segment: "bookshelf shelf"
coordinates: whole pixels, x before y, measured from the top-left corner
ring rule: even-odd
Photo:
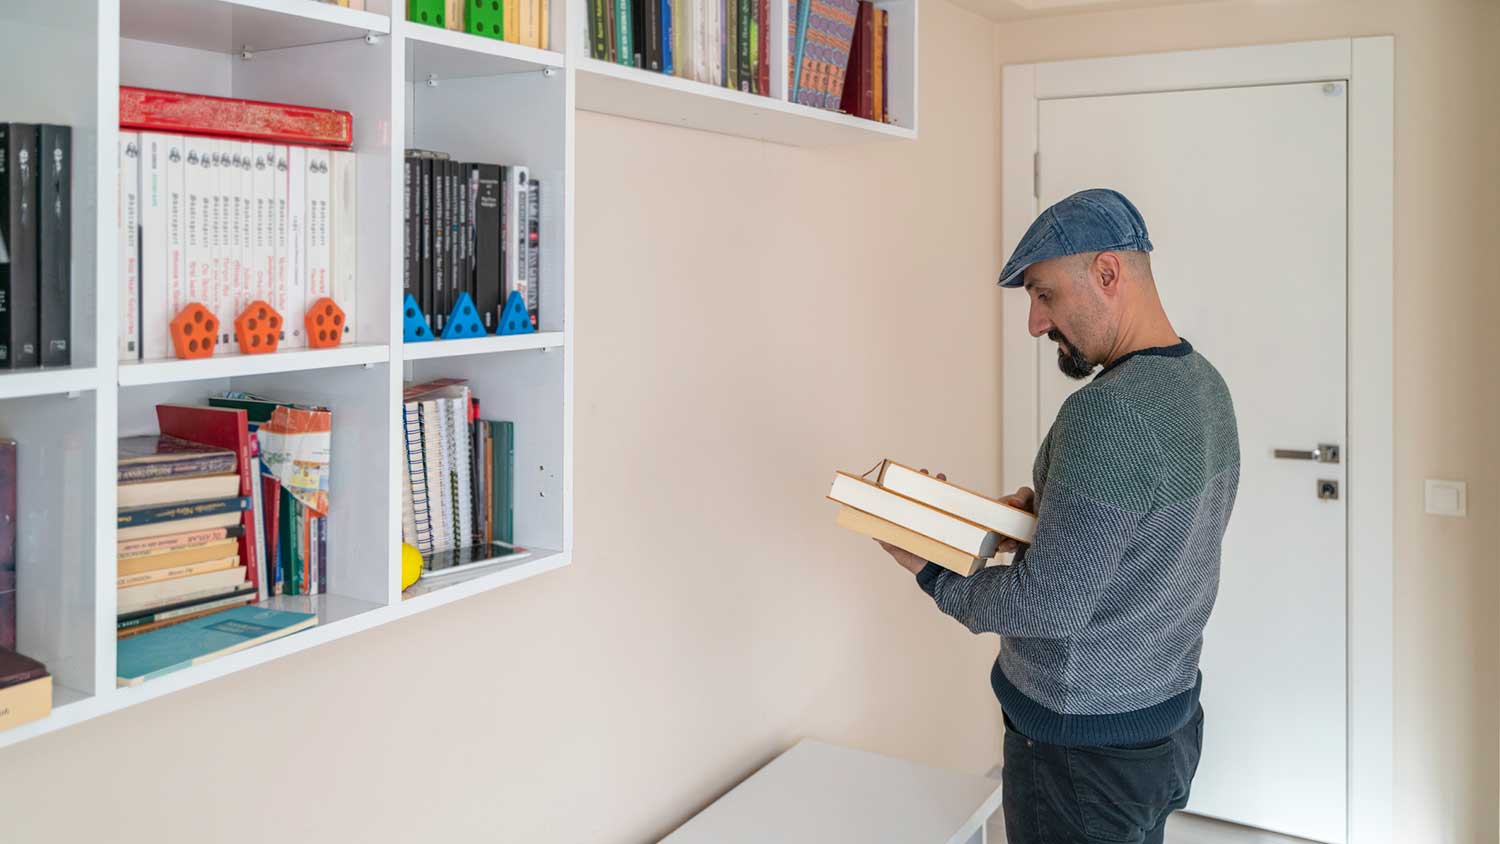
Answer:
[[[73,393],[100,388],[101,371],[94,367],[72,367],[51,369],[23,370],[0,374],[0,400],[7,399]]]
[[[481,355],[528,350],[559,348],[565,345],[565,334],[555,331],[511,336],[490,336],[479,338],[455,340],[438,340],[418,343],[404,344],[401,352],[403,360],[424,360],[472,355]]]
[[[559,551],[531,548],[531,556],[508,564],[498,564],[490,568],[481,569],[469,575],[454,575],[428,580],[420,580],[404,591],[401,609],[408,613],[415,613],[510,584],[565,566],[569,561],[569,555]]]
[[[167,360],[122,362],[118,368],[118,383],[122,386],[136,386],[311,370],[350,366],[365,366],[389,362],[390,348],[383,344],[356,344],[323,350],[292,350],[260,355],[244,355],[236,354],[197,360]]]
[[[429,79],[446,80],[493,76],[540,71],[546,68],[562,69],[566,63],[565,55],[560,53],[445,29],[402,21],[401,27],[406,43],[405,77],[407,82],[424,82]]]
[[[120,34],[125,38],[221,53],[237,53],[246,48],[258,52],[365,38],[366,34],[387,35],[392,30],[389,16],[310,0],[120,0]]]

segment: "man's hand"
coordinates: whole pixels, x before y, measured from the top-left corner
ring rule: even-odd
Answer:
[[[1032,488],[1024,486],[1011,495],[1000,498],[999,502],[1003,504],[1035,514],[1035,493]],[[1002,536],[996,553],[1012,553],[1020,550],[1022,544],[1013,539]]]
[[[927,565],[928,561],[910,552],[880,540],[875,541],[902,566],[914,575],[918,573]],[[939,480],[946,480],[946,474],[939,473],[935,476]],[[925,468],[919,471],[923,474],[929,474]]]

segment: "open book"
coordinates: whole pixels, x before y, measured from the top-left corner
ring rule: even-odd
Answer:
[[[1028,544],[1035,535],[1036,516],[890,460],[882,461],[876,483],[842,472],[837,472],[827,498],[843,505],[838,517],[839,525],[898,547],[965,576],[977,571],[997,550],[1001,535]]]

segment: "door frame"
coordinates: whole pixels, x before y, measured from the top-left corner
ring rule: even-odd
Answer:
[[[1393,645],[1394,471],[1393,222],[1394,38],[1383,36],[1004,66],[1002,70],[1002,246],[1008,255],[1038,213],[1038,114],[1040,101],[1058,98],[1342,80],[1348,84],[1347,273],[1347,493],[1347,803],[1346,840],[1352,844],[1388,844],[1392,841],[1394,649]],[[1038,367],[1041,345],[1027,333],[1027,308],[1019,293],[1004,296],[1002,323],[1003,473],[1007,490],[1030,483],[1030,466],[1038,442]]]

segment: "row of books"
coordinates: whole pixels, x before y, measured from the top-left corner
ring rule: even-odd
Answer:
[[[510,42],[545,50],[550,49],[549,0],[406,0],[408,20],[418,23]]]
[[[71,364],[71,286],[72,134],[69,126],[45,124],[0,123],[0,370]]]
[[[440,379],[422,383],[406,383],[403,396],[403,424],[405,433],[407,467],[402,476],[402,540],[418,549],[429,563],[439,554],[477,545],[510,544],[513,540],[514,423],[507,421],[483,419],[479,400],[461,379]]]
[[[977,571],[998,551],[1001,536],[1030,544],[1036,529],[1035,515],[893,461],[882,460],[876,480],[837,471],[827,497],[841,505],[836,524],[896,546],[966,577]]]
[[[433,332],[442,333],[462,293],[469,293],[486,333],[495,333],[500,324],[501,309],[512,292],[520,293],[532,329],[538,328],[543,303],[540,294],[541,262],[541,185],[526,166],[458,162],[443,152],[414,149],[406,150],[404,177],[404,243],[403,288],[416,299]]]
[[[627,65],[760,95],[770,95],[769,0],[588,0],[590,52],[595,59]]]
[[[821,109],[839,111],[883,123],[889,122],[888,69],[888,12],[864,0],[789,0],[789,32],[788,54],[789,68],[789,100]]]
[[[303,317],[318,299],[329,296],[349,315],[356,313],[358,294],[357,158],[351,151],[281,142],[273,118],[259,116],[268,104],[160,93],[148,102],[171,102],[170,109],[137,107],[134,124],[169,124],[171,132],[121,130],[119,154],[118,261],[120,282],[119,359],[160,359],[172,356],[171,321],[188,303],[199,302],[217,318],[219,335],[214,354],[234,354],[238,349],[234,322],[252,301],[264,301],[282,315],[279,345],[292,348],[308,346]],[[189,119],[178,116],[184,96],[212,107],[209,116]],[[348,137],[342,128],[325,134],[286,133],[331,142]],[[343,341],[356,341],[356,319],[344,321]],[[330,113],[338,124],[348,115]]]

